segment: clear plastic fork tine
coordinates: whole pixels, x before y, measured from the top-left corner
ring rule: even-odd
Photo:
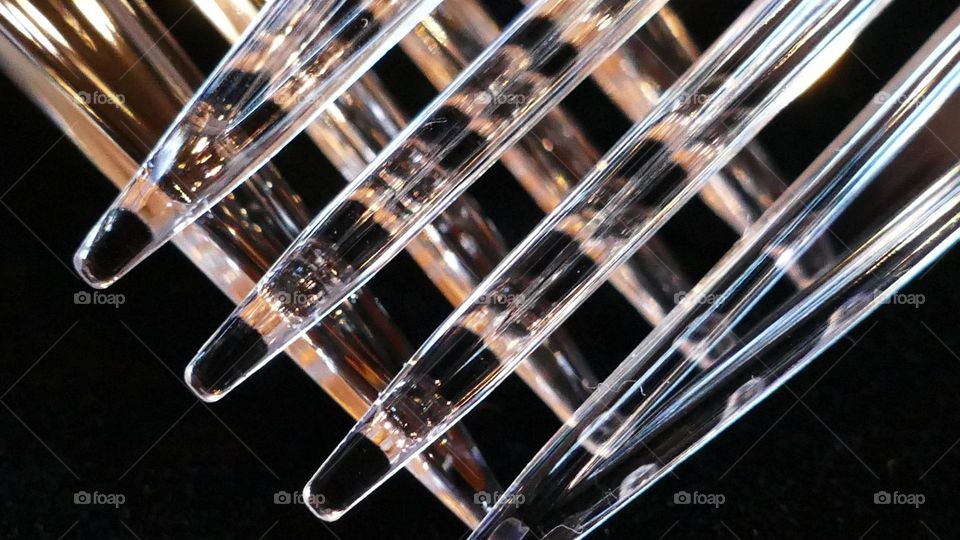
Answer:
[[[357,79],[441,0],[277,0],[266,6],[165,133],[131,181],[86,238],[74,257],[75,267],[91,286],[107,287],[248,178],[306,126],[310,120]]]
[[[481,285],[470,298],[434,332],[360,422],[351,431],[308,484],[314,492],[324,494],[327,502],[315,509],[321,517],[336,517],[382,483],[437,433],[458,421],[503,380],[518,362],[570,314],[625,259],[641,245],[773,116],[819,76],[885,6],[884,2],[803,0],[792,2],[761,1],[754,4],[673,88],[648,118],[633,128],[598,164],[594,170]],[[482,295],[509,293],[518,301],[495,309],[479,301]],[[690,109],[677,95],[704,94],[707,98]],[[511,343],[511,349],[491,351],[489,343]],[[603,245],[602,253],[589,252],[593,246]]]

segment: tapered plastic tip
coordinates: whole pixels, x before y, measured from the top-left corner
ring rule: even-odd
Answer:
[[[319,518],[326,521],[335,521],[359,502],[390,476],[397,469],[391,469],[390,461],[380,448],[355,429],[344,440],[310,480],[305,488],[303,493],[310,493],[311,497],[304,497],[311,511]]]
[[[81,277],[90,285],[97,288],[106,288],[128,271],[153,241],[153,235],[149,227],[134,213],[122,208],[116,208],[106,214],[87,238],[83,246],[74,257],[74,265]]]
[[[224,325],[194,358],[187,367],[184,374],[185,381],[192,391],[203,400],[209,402],[217,401],[238,385],[265,362],[268,358],[268,346],[259,333],[239,317],[233,317]]]

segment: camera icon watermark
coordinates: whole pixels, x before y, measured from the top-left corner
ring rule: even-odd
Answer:
[[[708,103],[711,98],[713,98],[714,94],[706,93],[680,93],[675,96],[676,105],[683,108],[700,107]]]
[[[709,293],[703,293],[692,296],[691,291],[680,291],[675,293],[673,298],[674,304],[678,304],[690,298],[692,302],[703,305],[721,305],[728,300],[728,296],[725,294]]]
[[[476,101],[482,105],[511,105],[521,107],[527,103],[527,95],[516,93],[497,93],[488,91],[484,91],[477,94]]]
[[[524,301],[524,295],[520,294],[514,294],[494,293],[492,294],[483,294],[478,297],[476,302],[478,305],[505,306],[513,305]]]
[[[125,95],[119,94],[105,93],[98,90],[93,92],[79,91],[76,95],[79,101],[86,105],[111,105],[118,108],[125,104]]]
[[[925,503],[926,499],[925,494],[915,493],[903,493],[896,491],[891,493],[886,491],[874,492],[874,504],[879,505],[893,505],[912,506],[918,508]]]
[[[675,505],[697,505],[712,506],[718,508],[727,502],[724,494],[714,493],[701,493],[697,491],[692,493],[685,491],[674,492],[673,501]]]
[[[118,308],[125,303],[125,295],[118,293],[111,293],[109,294],[98,291],[91,292],[85,291],[79,291],[74,294],[73,300],[75,305],[106,305]]]
[[[73,494],[73,502],[77,505],[87,505],[110,506],[117,508],[125,504],[126,498],[124,494],[118,493],[101,493],[97,491],[92,492],[82,491],[78,491]]]
[[[893,93],[881,91],[875,94],[872,101],[877,104],[883,104],[889,102],[893,102],[901,105],[907,103],[909,96],[899,93]]]
[[[281,306],[307,306],[312,304],[317,299],[312,295],[307,293],[296,291],[283,291],[275,293],[274,298]]]
[[[885,298],[883,303],[886,305],[898,305],[911,306],[916,309],[917,309],[926,303],[926,296],[923,294],[918,294],[896,293]]]
[[[310,494],[305,498],[300,491],[289,492],[285,491],[278,491],[273,494],[273,502],[277,505],[301,505],[307,503],[312,506],[318,506],[325,503],[326,497],[322,494]]]
[[[521,494],[503,494],[499,492],[492,492],[481,491],[474,494],[474,503],[480,505],[485,508],[491,508],[496,504],[501,503],[505,505],[517,507],[521,505],[525,502],[525,495]]]

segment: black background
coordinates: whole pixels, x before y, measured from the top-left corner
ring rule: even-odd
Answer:
[[[3,127],[0,131],[0,251],[0,296],[3,316],[0,382],[0,538],[419,538],[460,538],[467,530],[406,473],[401,473],[337,523],[323,525],[301,507],[274,505],[274,492],[298,490],[353,423],[292,361],[272,362],[227,399],[207,407],[182,386],[180,372],[196,350],[232,309],[228,301],[172,247],[165,247],[111,290],[126,296],[123,307],[73,305],[73,293],[85,289],[67,264],[80,240],[115,195],[110,185],[15,86],[2,78]],[[956,519],[960,392],[960,334],[955,330],[960,293],[953,285],[960,258],[954,250],[905,291],[927,295],[923,307],[887,305],[765,403],[611,521],[596,537],[620,538],[952,538],[960,535]],[[795,178],[955,7],[955,3],[897,0],[823,80],[776,119],[760,138],[787,178]],[[522,384],[511,379],[465,420],[502,483],[507,484],[559,424]],[[606,286],[566,324],[601,376],[609,372],[642,338],[650,327]],[[373,281],[373,289],[413,342],[420,343],[451,309],[404,255]],[[732,233],[695,203],[670,224],[665,233],[691,278],[700,275],[732,244]],[[517,243],[542,214],[498,165],[472,189],[511,245]],[[322,205],[341,185],[333,168],[307,143],[296,141],[276,161],[314,206]],[[602,148],[611,145],[628,125],[591,84],[584,84],[565,102]],[[748,2],[681,0],[673,3],[700,44],[709,44],[742,10]],[[396,51],[376,68],[410,113],[430,99],[434,91]],[[198,13],[189,13],[171,31],[202,68],[210,70],[226,48]],[[119,509],[73,505],[74,492],[124,493],[127,502]],[[727,502],[719,508],[672,505],[674,492],[723,493]],[[874,492],[922,493],[927,501],[919,508],[874,505]],[[183,0],[150,2],[167,25],[179,20],[188,6]],[[502,21],[516,12],[513,2],[489,0]]]

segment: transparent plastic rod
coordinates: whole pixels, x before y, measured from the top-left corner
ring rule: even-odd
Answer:
[[[634,122],[640,122],[652,109],[661,96],[700,57],[700,52],[675,13],[669,7],[663,9],[631,39],[601,65],[592,75],[597,84],[625,115]],[[754,141],[745,146],[717,175],[705,184],[699,194],[704,203],[741,235],[788,187],[758,142]],[[807,283],[811,276],[833,260],[834,248],[829,238],[822,238],[806,252],[804,256],[787,271],[791,278],[798,286]]]
[[[463,194],[408,244],[407,251],[430,279],[452,304],[459,305],[506,254],[506,246],[493,224],[485,218],[479,205],[469,194]],[[332,103],[304,130],[345,178],[355,178],[406,125],[406,118],[375,73],[366,73]],[[564,421],[583,402],[598,382],[571,338],[561,331],[556,333],[517,368],[517,375]],[[246,0],[218,0],[214,3],[202,1],[195,3],[228,40],[235,40],[252,20],[260,3]],[[226,393],[217,391],[212,384],[199,394],[201,398],[210,401],[222,398]]]
[[[151,152],[134,177],[86,238],[73,259],[77,270],[90,285],[105,288],[215,204],[269,160],[313,119],[317,113],[345,90],[441,0],[277,0],[269,3],[204,83]]]
[[[687,298],[646,338],[640,348],[646,365],[652,366],[635,385],[621,385],[607,395],[624,393],[619,406],[628,407],[636,400],[642,400],[645,406],[635,414],[642,415],[670,396],[687,381],[710,367],[717,357],[736,343],[735,329],[785,274],[785,268],[802,256],[817,239],[826,235],[829,227],[899,154],[960,87],[960,11],[949,21],[882,91],[881,95],[897,96],[893,100],[873,101],[827,149],[691,292]],[[608,430],[590,440],[595,446],[601,438],[618,441],[618,432]],[[643,417],[625,418],[624,426],[642,422]]]
[[[619,387],[636,388],[635,381],[659,376],[641,352],[631,355],[577,414],[577,424],[563,427],[527,466],[472,535],[471,540],[574,539],[586,536],[743,416],[894,295],[960,239],[960,168],[955,167],[932,185],[847,258],[765,318],[737,347],[728,350],[702,375],[687,383],[668,401],[653,405],[641,399],[640,408],[651,407],[645,421],[633,418],[636,408],[624,407],[623,392],[611,391]],[[616,439],[598,447],[589,441],[613,428],[618,432]]]
[[[583,133],[576,121],[565,112],[561,104],[550,110],[531,131],[503,153],[500,161],[545,212],[552,211],[600,158],[600,153]],[[444,3],[422,24],[400,41],[400,45],[438,90],[444,88],[499,35],[500,30],[478,1],[458,0]],[[679,295],[691,289],[670,250],[658,238],[654,238],[615,272],[609,281],[638,312],[655,326],[675,304]],[[527,98],[508,94],[498,94],[490,99],[506,100]],[[646,24],[656,21],[661,15],[664,8]]]
[[[588,529],[609,515],[606,507],[662,474],[659,460],[621,469],[617,462],[625,456],[624,446],[645,438],[666,421],[677,427],[667,412],[677,410],[678,395],[715,374],[714,367],[729,354],[738,354],[735,327],[783,274],[779,267],[798,257],[813,240],[826,234],[827,227],[927,122],[960,85],[960,11],[928,43],[882,92],[896,98],[867,108],[748,233],[661,325],[654,330],[576,416],[574,423],[562,430],[539,456],[536,466],[527,470],[505,498],[533,502],[525,511],[502,507],[477,538],[509,538],[507,532],[528,528],[534,518],[536,535]],[[916,208],[944,199],[957,182],[950,176],[932,188],[906,211],[889,223],[897,229],[887,237],[899,242],[907,231],[921,227],[928,216]],[[746,399],[763,387],[747,380],[735,400]],[[678,352],[693,335],[705,336],[691,355]],[[662,447],[667,461],[685,448]],[[619,471],[608,480],[597,481],[608,470]],[[652,455],[632,448],[648,459]],[[889,241],[878,249],[889,250]]]
[[[601,154],[589,141],[575,120],[564,110],[561,104],[550,110],[531,131],[503,153],[500,161],[545,212],[551,212],[598,160]],[[442,4],[431,17],[400,42],[403,49],[438,89],[444,88],[499,35],[500,30],[479,2],[472,0],[458,0]],[[631,305],[654,326],[675,304],[678,297],[690,288],[670,250],[658,238],[654,238],[615,272],[610,281]],[[494,98],[501,100],[526,99],[517,96],[500,94]],[[646,24],[644,28],[660,17],[665,8]]]
[[[195,67],[144,3],[119,0],[105,0],[93,7],[48,0],[34,0],[28,3],[0,0],[0,67],[31,97],[115,186],[122,187],[202,80]],[[300,198],[269,163],[252,178],[178,235],[173,242],[204,274],[234,302],[239,302],[309,219]],[[353,418],[359,418],[412,352],[407,341],[373,297],[361,290],[331,315],[284,351]],[[486,509],[475,502],[475,492],[497,490],[497,483],[466,430],[458,428],[410,465],[409,471],[469,526],[475,526]]]
[[[640,121],[659,97],[662,89],[688,68],[698,53],[686,36],[678,19],[668,8],[663,8],[592,74],[605,90],[617,88],[615,103],[636,121]],[[577,122],[558,104],[531,131],[503,154],[501,161],[545,212],[551,211],[599,159],[600,154],[584,135]],[[428,20],[399,43],[437,88],[445,87],[462,68],[496,37],[499,29],[479,4],[471,0],[459,0],[441,5]],[[704,201],[739,232],[756,218],[785,188],[755,143],[751,144],[701,191]],[[647,320],[656,325],[691,288],[677,268],[670,250],[654,237],[610,275],[610,281]],[[830,258],[829,240],[824,239],[800,262],[790,268],[790,275],[798,283],[804,282]],[[496,99],[509,100],[517,97],[500,94]]]
[[[596,168],[481,285],[471,298],[438,328],[314,476],[308,487],[327,499],[314,510],[322,517],[336,516],[381,484],[434,436],[466,414],[510,373],[523,357],[566,318],[615,268],[650,236],[782,108],[814,81],[887,4],[874,1],[765,1],[755,2],[664,98],[648,119],[634,127],[598,164]],[[507,306],[490,306],[477,301],[488,294],[513,294],[516,301]],[[710,96],[693,106],[673,97],[686,92]],[[605,245],[601,261],[584,253],[601,241]],[[511,342],[513,349],[491,353],[488,343]],[[564,227],[573,219],[587,224],[572,233]],[[354,474],[356,463],[366,463],[364,475]]]
[[[202,389],[209,380],[217,381],[217,391],[228,391],[256,371],[288,343],[381,269],[428,223],[497,160],[506,149],[576,85],[603,56],[613,50],[659,8],[665,0],[541,0],[523,12],[490,47],[414,120],[347,189],[328,205],[259,284],[256,290],[212,337],[188,366],[186,376],[191,385]],[[514,297],[510,293],[478,299],[491,306],[509,305]],[[526,97],[503,103],[491,96],[507,93]],[[509,342],[490,343],[494,349],[509,350]]]

